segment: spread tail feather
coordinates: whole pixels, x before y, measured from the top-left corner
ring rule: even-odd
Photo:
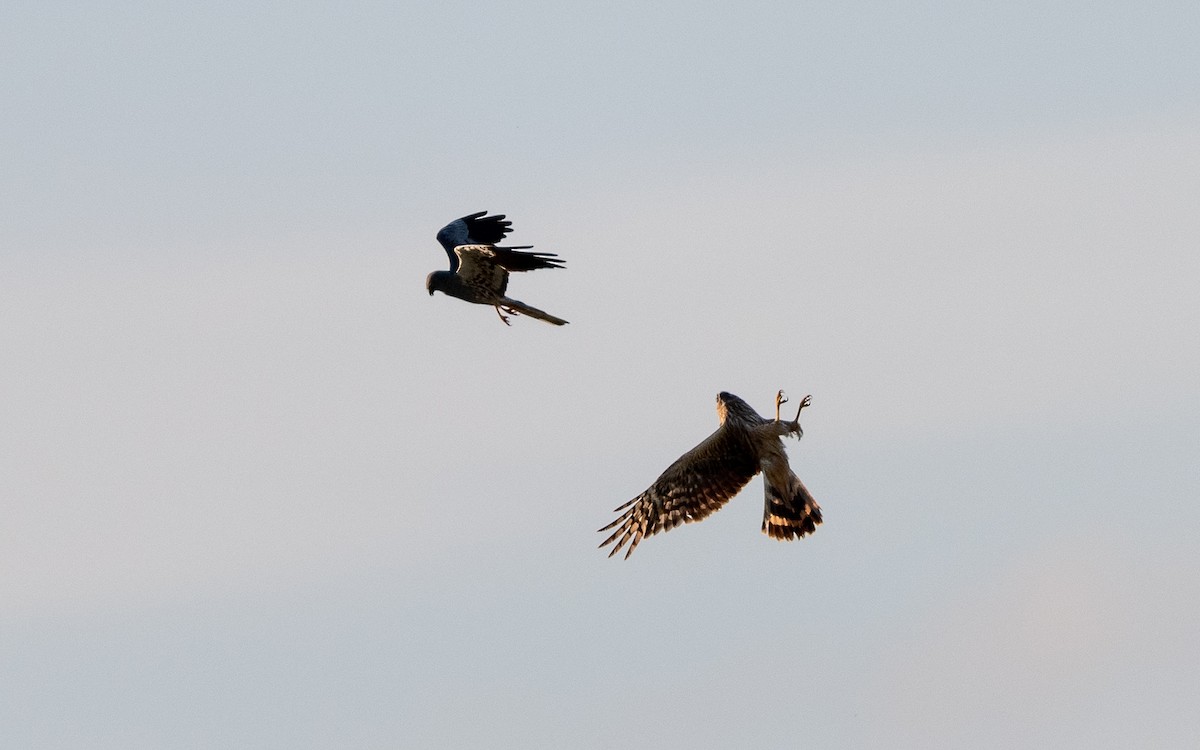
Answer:
[[[790,540],[812,533],[823,520],[820,507],[798,477],[789,470],[785,481],[777,483],[773,482],[768,474],[764,471],[765,504],[762,531],[772,538],[783,540]]]
[[[499,304],[503,307],[510,309],[515,312],[559,326],[567,324],[567,321],[549,314],[543,311],[516,300],[506,298]]]

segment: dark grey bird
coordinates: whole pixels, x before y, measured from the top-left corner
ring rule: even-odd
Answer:
[[[493,306],[503,323],[511,325],[507,316],[522,314],[556,325],[565,325],[567,321],[506,296],[509,273],[548,268],[563,268],[565,263],[552,253],[527,252],[532,246],[497,246],[511,230],[511,223],[503,214],[488,216],[486,210],[456,219],[437,232],[437,239],[449,256],[450,270],[430,272],[425,283],[430,296],[436,291],[473,303]]]

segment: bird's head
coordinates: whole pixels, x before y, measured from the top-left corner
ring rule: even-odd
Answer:
[[[444,277],[451,274],[446,271],[434,271],[428,274],[426,281],[426,288],[431,297],[435,291],[444,291]]]
[[[751,422],[757,421],[759,417],[752,407],[739,397],[728,392],[722,391],[716,396],[717,411],[720,423],[724,424],[730,418],[737,420]]]

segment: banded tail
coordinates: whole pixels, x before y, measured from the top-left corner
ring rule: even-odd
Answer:
[[[822,523],[822,514],[818,504],[798,477],[788,467],[786,476],[771,477],[772,472],[764,472],[765,504],[762,531],[772,538],[789,541],[798,537],[802,537],[815,531],[816,526]]]

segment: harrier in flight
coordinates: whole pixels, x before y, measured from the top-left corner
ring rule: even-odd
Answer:
[[[505,295],[509,273],[547,268],[562,268],[564,263],[553,253],[527,252],[532,246],[496,246],[510,231],[511,222],[502,215],[486,216],[486,210],[460,218],[443,227],[436,236],[449,257],[450,267],[448,271],[434,271],[427,276],[426,287],[431,296],[436,291],[473,303],[493,306],[504,323],[510,325],[508,316],[521,314],[561,326],[568,322]]]
[[[790,540],[813,532],[822,519],[820,507],[789,465],[781,437],[804,435],[799,423],[800,412],[811,404],[811,395],[803,398],[793,422],[782,422],[779,417],[780,406],[787,401],[782,390],[776,394],[776,413],[773,421],[762,417],[742,399],[723,391],[716,398],[719,427],[715,432],[668,467],[646,491],[614,510],[622,514],[599,532],[615,529],[600,547],[616,542],[608,557],[617,553],[628,543],[626,559],[643,538],[685,523],[700,521],[719,509],[761,471],[764,475],[765,503],[762,531],[772,538]]]

